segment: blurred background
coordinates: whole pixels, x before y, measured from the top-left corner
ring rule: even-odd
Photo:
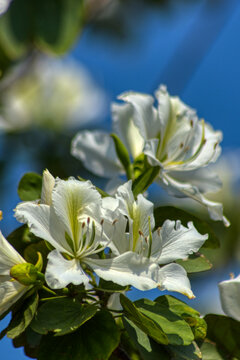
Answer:
[[[17,185],[23,174],[28,171],[42,172],[46,167],[58,177],[79,176],[91,179],[97,186],[103,186],[102,180],[91,174],[82,167],[81,163],[70,155],[71,138],[81,129],[97,129],[111,130],[110,105],[122,91],[131,90],[153,94],[160,83],[166,84],[171,95],[179,95],[184,102],[197,110],[198,114],[215,128],[223,131],[222,156],[215,166],[224,183],[223,190],[212,197],[223,203],[225,215],[230,219],[232,226],[227,230],[219,223],[212,224],[221,241],[221,250],[209,250],[208,256],[214,265],[212,270],[190,278],[196,298],[189,304],[203,313],[220,312],[217,283],[229,278],[229,272],[239,273],[240,245],[240,138],[240,89],[240,49],[239,45],[240,21],[240,2],[235,0],[44,0],[40,2],[31,0],[0,0],[0,209],[3,213],[1,229],[5,237],[19,225],[13,216],[13,210],[18,202]],[[187,209],[209,221],[202,207],[195,208],[191,202],[168,198],[159,188],[153,187],[150,194],[158,204],[173,204]],[[4,338],[0,344],[5,360],[27,358],[21,349],[13,349],[11,341]],[[144,296],[153,299],[160,294],[156,291],[145,293],[132,291],[129,296],[133,299]],[[3,319],[0,328],[4,328],[9,319]]]

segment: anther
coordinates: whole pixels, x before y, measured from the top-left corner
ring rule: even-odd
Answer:
[[[112,223],[112,225],[115,225],[118,220],[119,219],[115,219]]]
[[[104,221],[104,219],[102,219],[100,223],[101,227],[103,225]]]

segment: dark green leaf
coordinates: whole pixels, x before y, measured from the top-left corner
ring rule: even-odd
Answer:
[[[200,253],[190,255],[186,260],[179,260],[175,261],[180,265],[183,266],[185,270],[189,273],[192,273],[206,271],[211,269],[212,268],[212,264],[210,262],[204,255]]]
[[[193,343],[187,346],[170,346],[170,350],[171,350],[174,356],[174,359],[183,360],[197,360],[202,359],[202,355],[200,350],[196,343],[194,341]],[[214,358],[211,360],[215,360]]]
[[[136,198],[138,194],[145,192],[148,188],[154,181],[159,172],[160,168],[161,167],[155,166],[157,167],[152,167],[148,169],[143,173],[133,182],[132,189],[134,195]]]
[[[31,324],[31,328],[36,332],[42,334],[46,334],[52,330],[57,336],[68,334],[76,330],[95,315],[97,311],[97,307],[93,305],[83,305],[75,299],[67,298],[58,299],[50,300],[43,304],[39,309],[32,323]]]
[[[133,341],[137,349],[140,353],[143,359],[146,360],[154,360],[158,359],[165,360],[169,360],[169,355],[164,348],[164,346],[156,342],[152,339],[144,332],[131,321],[126,318],[123,319],[123,324],[128,333],[130,337]]]
[[[182,318],[188,323],[192,330],[195,338],[195,340],[202,340],[206,337],[207,327],[206,322],[200,317],[200,313],[186,304],[180,300],[172,296],[168,295],[164,295],[159,297],[154,300],[156,302],[162,306],[166,307],[173,312]]]
[[[37,243],[41,241],[41,239],[37,237],[29,231],[27,225],[22,225],[22,226],[13,231],[10,235],[8,235],[7,239],[14,248],[23,256],[24,256],[24,251],[30,244]]]
[[[100,278],[99,285],[97,289],[102,290],[106,292],[119,292],[126,291],[128,288],[128,286],[121,286],[111,281],[107,281],[103,279]]]
[[[37,354],[39,345],[42,337],[42,335],[35,333],[29,326],[21,335],[12,340],[14,348],[24,347],[24,351],[27,356],[31,358],[37,358]]]
[[[12,339],[18,336],[28,327],[32,320],[37,309],[38,303],[38,295],[39,294],[35,293],[33,295],[28,298],[27,299],[24,303],[23,305],[17,312],[13,312],[12,317],[12,319],[7,329],[7,336]]]
[[[169,344],[176,345],[189,345],[194,339],[194,337],[190,327],[187,322],[175,313],[167,306],[163,304],[146,299],[141,299],[134,303],[137,308],[137,310],[152,320],[161,328],[168,338]]]
[[[166,219],[173,220],[181,220],[182,225],[186,226],[189,221],[192,221],[197,230],[202,234],[209,234],[209,238],[205,242],[203,247],[208,248],[219,248],[220,244],[219,240],[209,224],[205,221],[204,221],[181,209],[171,206],[165,206],[163,207],[159,207],[154,210],[154,212],[156,227],[160,227]]]
[[[21,179],[18,186],[18,194],[21,200],[24,201],[29,201],[36,200],[41,198],[42,181],[42,177],[38,174],[31,172],[33,173],[26,173]]]
[[[118,345],[120,340],[120,332],[113,318],[109,312],[105,311],[99,311],[95,316],[78,329],[78,330],[71,334],[59,337],[55,337],[50,335],[44,336],[41,343],[38,356],[38,360],[80,360],[107,360]]]
[[[132,169],[130,157],[127,149],[125,146],[116,134],[112,133],[111,136],[113,140],[115,145],[115,149],[118,157],[125,170],[126,174],[128,179],[132,179],[133,175],[132,173]]]
[[[7,56],[13,60],[17,59],[26,54],[30,46],[30,42],[33,31],[33,23],[34,9],[32,0],[18,0],[12,2],[8,10],[0,19],[0,45],[4,51]]]
[[[123,308],[124,314],[126,318],[133,322],[135,325],[145,333],[150,336],[159,343],[162,344],[167,344],[169,343],[168,339],[166,335],[158,324],[154,321],[140,312],[137,308],[134,303],[131,302],[128,298],[121,294],[120,295],[120,301]]]
[[[221,315],[214,315],[210,314],[205,316],[205,320],[207,324],[207,339],[208,339],[216,344],[217,350],[224,354],[225,358],[224,359],[229,357],[231,359],[235,356],[238,360],[240,357],[240,322],[228,317]]]
[[[70,48],[76,40],[82,27],[83,17],[83,0],[43,0],[41,1],[36,1],[35,4],[36,13],[35,24],[36,28],[35,41],[38,46],[45,51],[57,54],[63,54],[70,49]]]

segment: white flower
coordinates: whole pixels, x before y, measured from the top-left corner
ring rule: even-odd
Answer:
[[[204,168],[209,164],[215,162],[221,151],[219,144],[222,139],[222,132],[212,130],[210,125],[197,118],[195,111],[186,105],[177,97],[170,97],[165,87],[161,86],[156,93],[158,108],[153,106],[154,98],[145,94],[130,92],[122,94],[119,99],[123,100],[124,104],[113,104],[112,108],[113,120],[113,129],[125,145],[134,160],[142,153],[146,155],[150,165],[160,167],[160,171],[156,181],[174,196],[181,197],[189,197],[206,206],[212,219],[224,221],[225,225],[229,225],[227,219],[222,214],[222,204],[205,199],[204,193],[217,191],[221,186],[221,182],[217,176]],[[91,171],[101,176],[108,177],[114,177],[125,172],[118,159],[114,147],[113,140],[105,133],[84,131],[77,134],[72,143],[72,154],[83,161],[84,165]]]
[[[182,293],[191,298],[194,297],[190,285],[186,272],[182,266],[172,262],[179,259],[186,259],[188,255],[197,252],[209,235],[200,235],[191,222],[187,227],[182,226],[180,221],[174,221],[166,220],[161,229],[154,231],[155,223],[153,215],[153,204],[139,194],[135,202],[131,188],[131,181],[119,187],[116,195],[119,211],[128,218],[129,233],[125,234],[121,234],[122,225],[120,225],[112,242],[109,246],[116,256],[127,253],[134,254],[134,258],[136,262],[148,264],[150,270],[145,272],[145,276],[151,278],[147,285],[148,289],[158,287],[162,290],[177,291]],[[141,283],[132,283],[133,286],[143,290],[144,278]],[[159,265],[168,264],[160,268]],[[131,256],[128,260],[131,261]],[[157,265],[154,268],[153,264]]]
[[[39,57],[32,65],[27,73],[20,77],[18,75],[18,68],[15,70],[18,76],[12,85],[11,78],[15,76],[15,73],[9,75],[9,84],[1,97],[1,105],[0,127],[4,130],[16,131],[36,126],[53,129],[74,128],[81,126],[87,123],[101,119],[105,112],[106,97],[104,93],[95,83],[85,68],[70,59],[64,61],[45,57]],[[8,78],[4,79],[7,85]]]
[[[116,225],[111,225],[115,215],[112,210],[116,205],[116,200],[109,198],[102,200],[98,192],[90,182],[81,182],[74,179],[70,179],[66,181],[56,179],[51,198],[51,204],[30,202],[20,203],[16,209],[16,217],[21,222],[28,223],[31,231],[37,236],[41,237],[51,244],[54,248],[48,256],[48,262],[45,277],[49,286],[53,288],[62,288],[71,283],[77,285],[82,283],[87,285],[89,278],[84,270],[88,267],[92,268],[96,274],[106,280],[110,280],[122,285],[133,285],[139,288],[145,289],[153,286],[154,283],[149,274],[145,274],[158,266],[155,264],[149,264],[149,259],[143,259],[135,253],[129,251],[113,258],[99,259],[94,255],[101,251],[107,246],[111,246],[109,242],[112,237],[116,239],[124,234],[126,226],[126,220],[120,213]]]
[[[240,301],[239,303],[240,295],[240,275],[235,278],[229,280],[223,281],[219,283],[220,298],[221,300],[222,308],[226,315],[227,315],[238,321],[240,321]]]
[[[0,16],[4,14],[7,10],[12,0],[0,0]]]
[[[16,265],[21,264],[26,262],[18,253],[8,242],[4,237],[0,231],[0,316],[3,314],[18,300],[29,290],[29,286],[26,286],[11,278],[10,273],[11,268]]]

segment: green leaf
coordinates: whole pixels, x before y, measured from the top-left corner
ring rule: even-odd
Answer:
[[[121,294],[120,295],[120,301],[123,308],[124,314],[126,318],[133,322],[135,325],[145,333],[150,336],[156,341],[161,344],[167,344],[169,343],[168,339],[166,335],[158,324],[154,321],[140,312],[137,308],[134,303],[131,302],[128,298]]]
[[[57,299],[48,301],[41,306],[38,311],[30,327],[36,332],[42,334],[46,334],[51,331],[55,333],[56,336],[64,335],[75,331],[87,321],[95,315],[97,311],[97,307],[93,305],[83,305],[75,299],[67,298]]]
[[[42,50],[59,55],[63,54],[70,49],[70,48],[76,40],[80,32],[83,21],[83,0],[43,0],[35,2],[35,9],[36,13],[35,24],[35,42]]]
[[[200,253],[190,255],[186,260],[177,260],[176,262],[183,267],[187,272],[188,273],[192,273],[206,271],[211,269],[212,268],[212,264],[211,263],[204,255]]]
[[[170,346],[170,348],[172,352],[174,355],[174,359],[183,360],[197,360],[202,359],[202,354],[199,348],[195,342],[193,342],[193,343],[187,346]],[[215,360],[215,358],[212,358],[212,360]]]
[[[30,173],[26,173],[21,179],[18,186],[18,194],[21,200],[24,201],[31,201],[36,200],[41,198],[42,181],[42,177],[38,174],[31,172]]]
[[[209,248],[213,249],[221,247],[219,240],[209,224],[205,221],[204,221],[193,215],[181,209],[171,206],[162,206],[164,207],[159,207],[154,210],[154,212],[156,227],[160,227],[166,219],[173,220],[180,220],[185,227],[189,221],[192,221],[197,230],[202,234],[209,234],[209,238],[205,242],[203,246],[205,248]]]
[[[167,308],[182,318],[188,323],[192,330],[194,335],[195,340],[201,340],[205,339],[207,331],[207,326],[205,320],[200,317],[200,313],[186,304],[180,300],[172,296],[168,295],[157,297],[154,301],[163,306]]]
[[[225,360],[225,359],[218,351],[216,347],[213,343],[205,342],[204,342],[201,347],[202,357],[205,360]]]
[[[137,310],[152,320],[160,327],[167,337],[169,344],[176,345],[189,345],[194,339],[194,337],[190,327],[187,322],[175,313],[167,306],[163,304],[146,299],[141,299],[134,303],[137,308]]]
[[[27,298],[27,299],[23,304],[23,305],[17,312],[13,312],[12,319],[10,323],[7,328],[7,335],[8,337],[13,339],[20,335],[20,334],[24,332],[31,322],[37,309],[38,303],[38,295],[39,294],[35,293],[34,294]]]
[[[156,166],[157,167],[152,167],[148,169],[143,173],[133,182],[132,189],[134,195],[136,198],[138,194],[145,192],[148,188],[154,181],[158,174],[160,169],[160,167]]]
[[[207,324],[207,339],[215,343],[218,351],[224,354],[224,359],[227,358],[233,359],[233,357],[240,358],[240,322],[228,317],[221,315],[214,315],[210,314],[205,316],[205,320]]]
[[[34,8],[32,0],[19,0],[12,2],[8,10],[0,19],[0,45],[4,52],[10,59],[14,60],[19,58],[26,54],[30,47],[30,42],[33,31],[33,24]]]
[[[42,336],[42,335],[35,333],[29,326],[22,334],[12,340],[13,345],[15,348],[24,347],[24,352],[28,357],[33,358],[37,358],[38,349]]]
[[[105,311],[99,311],[95,316],[78,329],[78,330],[71,334],[59,337],[55,337],[50,335],[44,336],[40,345],[40,349],[38,355],[38,360],[80,360],[107,360],[118,345],[120,340],[120,332],[113,318],[109,312]]]
[[[164,348],[164,346],[156,342],[152,339],[144,332],[131,321],[126,318],[123,319],[123,324],[134,344],[144,360],[154,360],[158,359],[165,360],[169,360],[169,355]]]
[[[115,135],[114,133],[110,135],[114,141],[115,147],[116,152],[119,159],[124,168],[128,179],[132,179],[133,176],[131,162],[129,154],[127,149],[125,146],[116,134]]]
[[[97,288],[97,290],[101,290],[105,292],[122,292],[127,290],[128,288],[128,286],[121,286],[111,281],[107,281],[101,278],[100,279],[99,284]]]

